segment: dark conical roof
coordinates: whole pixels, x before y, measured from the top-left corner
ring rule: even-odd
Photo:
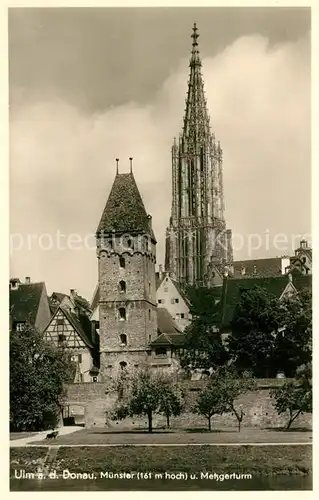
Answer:
[[[150,235],[155,241],[155,237],[151,225],[151,220],[147,214],[134,177],[132,173],[116,174],[116,176],[111,191],[106,204],[96,233],[108,233],[113,231],[123,233],[137,233]]]

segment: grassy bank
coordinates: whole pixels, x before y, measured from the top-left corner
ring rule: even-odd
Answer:
[[[172,447],[164,446],[159,447],[127,446],[103,447],[64,447],[59,449],[53,468],[59,473],[66,469],[72,472],[100,473],[105,471],[116,472],[143,472],[164,473],[185,472],[189,473],[214,472],[221,474],[239,473],[257,475],[307,474],[312,472],[312,449],[311,445],[300,446],[296,445],[282,446],[204,446],[195,446]],[[23,468],[29,471],[35,470],[36,466],[46,453],[46,448],[11,448],[11,477],[15,469]]]

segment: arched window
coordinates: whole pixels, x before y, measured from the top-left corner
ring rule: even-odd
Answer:
[[[122,370],[126,368],[127,367],[127,363],[124,361],[120,362],[119,364]]]
[[[126,347],[127,343],[127,336],[125,334],[121,334],[120,337],[120,341],[121,345],[125,345]]]
[[[121,256],[120,255],[119,262],[121,268],[125,268],[125,258]]]
[[[126,282],[122,280],[119,282],[120,292],[124,292],[125,294],[126,290]]]
[[[119,310],[119,315],[120,321],[125,321],[126,319],[126,309],[124,307],[120,307]]]

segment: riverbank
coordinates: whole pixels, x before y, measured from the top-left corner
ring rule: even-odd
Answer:
[[[30,473],[34,473],[46,467],[46,457],[52,450],[56,450],[54,460],[50,465],[48,471],[54,471],[59,476],[63,476],[65,470],[75,474],[93,474],[100,478],[100,474],[106,471],[113,473],[130,473],[175,474],[179,472],[186,473],[189,477],[192,473],[198,476],[202,473],[230,474],[273,475],[306,475],[312,473],[312,445],[260,446],[251,446],[247,445],[237,446],[190,446],[177,447],[161,446],[162,447],[150,446],[145,447],[127,446],[101,447],[53,447],[49,448],[37,447],[11,448],[10,453],[10,478],[16,477],[18,471],[24,471]],[[64,479],[72,479],[71,476]]]

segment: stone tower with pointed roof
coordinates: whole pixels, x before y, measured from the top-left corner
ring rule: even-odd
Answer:
[[[225,266],[230,265],[232,261],[231,231],[226,228],[224,209],[223,176],[222,168],[223,160],[222,149],[211,130],[201,71],[202,64],[198,49],[198,36],[196,24],[194,24],[192,36],[192,48],[190,60],[190,72],[185,112],[182,130],[178,140],[174,139],[172,150],[172,204],[171,215],[166,235],[166,244],[165,267],[180,284],[200,285],[213,286],[218,284],[224,272]]]
[[[99,304],[100,316],[99,320],[101,376],[104,381],[110,377],[114,377],[122,368],[132,369],[147,363],[150,352],[149,344],[157,337],[156,295],[155,276],[156,242],[152,227],[152,217],[147,214],[132,172],[132,158],[131,163],[130,173],[117,173],[96,233],[97,241],[98,273],[100,295]]]

